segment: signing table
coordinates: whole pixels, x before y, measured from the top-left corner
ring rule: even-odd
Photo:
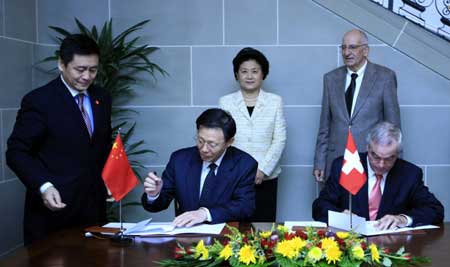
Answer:
[[[200,235],[187,234],[174,237],[136,237],[133,243],[126,245],[114,243],[107,239],[86,238],[82,229],[68,229],[51,236],[45,240],[37,242],[27,247],[20,248],[0,260],[0,267],[28,266],[33,267],[43,266],[48,267],[60,267],[75,266],[86,267],[90,266],[103,267],[112,267],[116,266],[125,267],[145,267],[158,266],[155,261],[169,258],[173,258],[177,241],[183,245],[189,245],[202,239],[209,244],[215,238],[223,240],[224,236]],[[430,257],[432,262],[426,266],[450,266],[450,223],[445,223],[441,228],[424,231],[412,234],[403,234],[376,236],[368,238],[368,242],[372,242],[395,251],[398,247],[405,246],[406,250],[416,256],[425,256]],[[248,231],[252,225],[248,223],[230,223],[243,231]]]

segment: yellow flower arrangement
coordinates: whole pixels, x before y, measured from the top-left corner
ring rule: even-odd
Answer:
[[[307,243],[306,241],[301,239],[302,238],[295,236],[297,237],[295,237],[290,240],[291,242],[291,244],[294,250],[298,251],[298,252],[305,247]]]
[[[347,232],[343,232],[339,231],[341,232],[336,232],[336,236],[341,239],[345,239],[349,237],[349,233]]]
[[[260,236],[263,238],[267,238],[271,236],[272,235],[272,231],[264,231],[260,233]]]
[[[294,249],[293,245],[291,241],[292,240],[286,240],[279,242],[276,248],[275,252],[280,254],[290,259],[293,259],[297,257],[299,252],[298,250]]]
[[[327,261],[328,264],[332,264],[330,263],[336,264],[336,261],[340,261],[342,253],[338,246],[332,246],[325,250],[325,257]]]
[[[308,252],[307,254],[307,258],[309,262],[314,263],[318,262],[322,257],[322,250],[320,248],[316,247],[312,247]]]
[[[239,261],[247,265],[248,265],[251,263],[256,263],[255,253],[255,249],[252,247],[248,245],[244,245],[239,251]]]
[[[197,245],[195,248],[195,258],[199,258],[199,256],[201,260],[205,260],[208,259],[209,255],[209,251],[208,250],[204,245],[204,243],[202,239]]]
[[[232,249],[230,244],[227,244],[220,252],[219,257],[225,259],[223,260],[228,260],[233,254]]]
[[[358,245],[351,248],[351,255],[354,259],[359,260],[365,259],[364,258],[364,251],[361,246]]]
[[[283,225],[278,225],[277,228],[278,231],[283,232],[289,232],[289,228]]]
[[[336,241],[332,238],[327,237],[327,238],[322,239],[321,245],[322,243],[321,247],[323,250],[327,250],[329,248],[334,247],[338,247],[338,245]]]
[[[418,265],[429,262],[429,259],[422,257],[413,257],[402,248],[395,252],[390,252],[373,244],[367,244],[366,240],[353,232],[339,232],[335,233],[309,228],[305,231],[292,232],[288,228],[283,226],[273,227],[271,231],[260,232],[240,233],[237,228],[227,226],[232,234],[226,235],[228,239],[224,244],[216,240],[211,244],[206,246],[203,240],[193,246],[185,248],[179,244],[176,248],[174,259],[169,259],[158,262],[164,267],[190,266],[194,267],[205,266],[259,267],[278,266],[282,267],[295,266],[307,267],[312,266],[383,266]]]
[[[376,245],[375,244],[371,244],[370,246],[371,256],[372,261],[375,262],[379,263],[380,261],[380,257],[378,249]]]

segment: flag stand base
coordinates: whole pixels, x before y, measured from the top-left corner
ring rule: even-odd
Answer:
[[[111,240],[111,242],[122,245],[127,245],[133,243],[134,239],[130,237],[123,234],[125,229],[124,229],[123,225],[122,216],[122,202],[123,201],[119,200],[119,211],[120,227],[120,231],[115,234],[110,240]]]
[[[131,237],[123,235],[123,232],[121,231],[117,233],[110,239],[111,241],[112,242],[118,244],[125,245],[133,243],[133,240],[135,240]]]

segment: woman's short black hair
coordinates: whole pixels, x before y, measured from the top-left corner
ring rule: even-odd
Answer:
[[[235,136],[236,130],[236,124],[234,120],[231,115],[227,112],[221,109],[217,108],[206,109],[197,119],[196,122],[197,131],[200,127],[211,128],[218,128],[222,129],[226,143]]]
[[[255,49],[250,47],[246,47],[239,51],[238,53],[233,60],[233,68],[235,77],[237,80],[237,76],[236,74],[239,70],[241,64],[246,61],[250,60],[254,60],[260,65],[263,75],[263,79],[265,79],[269,72],[269,63],[267,59],[264,54],[259,51]]]

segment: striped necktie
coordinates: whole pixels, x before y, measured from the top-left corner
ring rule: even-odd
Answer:
[[[82,93],[80,93],[76,96],[78,100],[78,106],[82,114],[82,115],[85,125],[90,137],[92,137],[92,128],[90,119],[88,114],[85,109],[83,104],[85,95]]]

